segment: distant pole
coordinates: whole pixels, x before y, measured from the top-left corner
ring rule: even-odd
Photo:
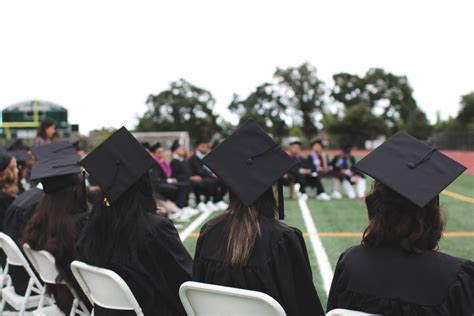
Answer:
[[[34,122],[39,122],[39,117],[38,106],[38,102],[39,101],[35,100],[33,102],[33,112]]]

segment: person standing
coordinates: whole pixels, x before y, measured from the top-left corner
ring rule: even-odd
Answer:
[[[56,123],[54,120],[48,119],[44,119],[46,120],[41,121],[40,125],[38,129],[36,138],[35,138],[33,143],[33,147],[38,147],[46,144],[50,144],[53,140],[56,134]]]
[[[444,220],[440,205],[439,193],[464,172],[466,168],[435,149],[402,132],[398,132],[355,165],[355,169],[372,177],[375,181],[372,191],[366,198],[369,223],[364,232],[361,245],[350,248],[341,255],[337,264],[328,300],[327,309],[346,308],[374,314],[410,316],[427,315],[453,315],[466,316],[474,314],[474,262],[444,254],[438,250],[438,244],[442,236],[444,225]]]
[[[230,206],[225,213],[211,220],[203,226],[196,248],[194,270],[194,277],[196,281],[263,292],[271,296],[281,304],[288,316],[302,316],[306,315],[323,316],[324,312],[313,283],[312,274],[307,251],[302,233],[297,229],[289,226],[278,220],[284,218],[283,194],[281,177],[297,163],[283,151],[261,128],[254,120],[248,120],[203,159],[204,164],[221,178],[229,188]],[[278,203],[272,189],[272,185],[278,182]]]

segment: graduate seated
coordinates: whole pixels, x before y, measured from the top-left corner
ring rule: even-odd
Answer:
[[[182,283],[191,279],[192,259],[184,247],[174,226],[170,220],[156,214],[156,206],[148,172],[156,163],[127,130],[122,127],[101,144],[81,162],[83,166],[98,182],[104,195],[103,202],[95,206],[89,221],[81,234],[78,247],[80,260],[92,265],[112,270],[119,274],[125,281],[136,298],[145,315],[186,315],[178,295],[179,288]],[[134,315],[134,312],[110,310],[100,306],[94,306],[94,315]]]
[[[356,169],[354,167],[356,161],[354,156],[351,153],[351,147],[344,147],[339,154],[335,155],[331,161],[331,165],[333,169],[332,175],[336,178],[343,187],[347,196],[351,199],[357,198],[362,198],[365,196],[366,186],[366,182],[364,174],[360,172]],[[353,185],[357,186],[355,191]],[[333,195],[335,194],[336,190],[334,190]]]
[[[197,142],[196,150],[193,155],[188,160],[192,175],[190,179],[196,198],[197,209],[201,211],[214,211],[227,209],[228,205],[223,200],[226,190],[222,183],[215,174],[205,167],[202,161],[205,155],[209,153],[210,149],[210,145],[208,139],[202,139]]]
[[[340,257],[336,269],[328,300],[328,311],[337,308],[346,308],[370,313],[388,315],[474,315],[474,262],[448,255],[438,251],[438,244],[443,232],[444,220],[439,201],[439,193],[466,170],[462,165],[405,133],[399,132],[392,137],[355,165],[358,170],[374,178],[375,182],[372,192],[365,198],[370,222],[364,232],[362,244],[346,250]]]
[[[230,207],[225,213],[211,220],[203,226],[196,248],[194,270],[195,281],[264,292],[271,296],[281,304],[288,316],[325,315],[313,283],[312,274],[307,251],[302,233],[297,229],[289,226],[278,220],[284,218],[281,176],[294,166],[295,161],[290,157],[253,120],[249,120],[239,128],[203,159],[204,164],[220,177],[230,190]],[[278,181],[278,204],[271,186]]]
[[[324,151],[324,146],[321,140],[315,140],[312,144],[310,153],[307,160],[307,165],[309,170],[306,174],[304,180],[305,185],[316,189],[316,197],[318,200],[327,201],[331,200],[331,196],[326,193],[322,181],[323,177],[330,177],[332,174],[332,166],[329,165],[328,158],[327,154]],[[333,190],[332,197],[336,198],[340,198],[340,194],[336,191]],[[302,188],[302,192],[305,193],[305,188]]]
[[[287,154],[295,160],[295,164],[283,177],[283,184],[290,187],[290,199],[295,199],[297,193],[295,192],[297,189],[299,194],[305,194],[305,177],[310,171],[306,165],[306,159],[301,156],[302,147],[302,143],[298,141],[291,142],[287,150]]]
[[[0,222],[3,223],[5,216],[6,218],[7,211],[11,206],[15,200],[19,191],[17,185],[18,175],[16,159],[2,148],[0,148]],[[17,294],[23,295],[26,290],[29,277],[25,269],[20,266],[11,266],[9,271],[12,276],[12,283]],[[3,269],[6,263],[6,255],[0,248],[0,264]]]
[[[83,176],[79,164],[80,158],[75,149],[67,142],[43,145],[42,147],[37,147],[33,152],[37,160],[33,166],[31,174],[31,180],[39,180],[42,185],[44,193],[40,191],[32,191],[30,200],[25,203],[30,205],[37,197],[41,198],[22,233],[20,244],[28,243],[33,250],[46,250],[54,256],[57,270],[59,271],[59,281],[64,281],[74,289],[84,303],[88,304],[88,299],[82,292],[70,269],[71,262],[77,259],[76,245],[78,236],[86,221],[88,208]],[[58,284],[46,284],[47,293],[53,296],[56,304],[63,313],[69,315],[74,298],[67,286]]]

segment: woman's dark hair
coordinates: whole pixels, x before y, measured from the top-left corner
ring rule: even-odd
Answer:
[[[56,123],[54,120],[50,119],[49,119],[42,120],[37,132],[37,137],[41,137],[42,139],[46,139],[47,137],[46,133],[46,129],[54,125],[56,125]]]
[[[230,199],[230,206],[226,212],[209,223],[208,229],[226,219],[229,223],[227,234],[227,249],[225,263],[231,266],[242,266],[246,264],[251,254],[257,238],[261,233],[259,222],[259,216],[264,216],[270,218],[276,218],[278,211],[278,206],[272,187],[266,191],[249,207],[245,206],[236,195],[231,192],[229,193]]]
[[[79,242],[79,248],[81,256],[89,263],[100,266],[107,266],[111,262],[130,262],[132,258],[136,258],[137,245],[142,243],[150,225],[144,215],[148,212],[156,212],[156,203],[152,194],[152,190],[148,173],[147,173],[115,201],[108,206],[103,203],[97,204],[93,209],[91,217]]]
[[[35,250],[45,250],[50,252],[55,258],[57,268],[59,272],[58,281],[64,280],[70,284],[75,284],[69,267],[71,262],[76,258],[76,244],[79,233],[78,221],[85,216],[88,209],[83,184],[78,183],[56,192],[44,195],[37,205],[33,215],[26,225],[21,237],[21,244],[27,243]]]
[[[409,253],[422,253],[436,249],[444,228],[445,221],[439,206],[439,199],[438,197],[429,202],[425,207],[421,208],[417,206],[407,199],[381,183],[376,181],[373,186],[372,192],[366,197],[366,202],[369,218],[369,225],[365,230],[363,236],[362,244],[369,247],[390,246],[394,246],[399,247]]]

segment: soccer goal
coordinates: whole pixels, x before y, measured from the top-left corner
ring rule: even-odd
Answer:
[[[175,140],[179,140],[179,143],[183,146],[186,151],[189,151],[190,141],[189,137],[189,133],[185,131],[172,131],[168,132],[132,132],[133,136],[140,142],[148,142],[151,146],[159,141],[165,150],[170,150],[171,146]]]

